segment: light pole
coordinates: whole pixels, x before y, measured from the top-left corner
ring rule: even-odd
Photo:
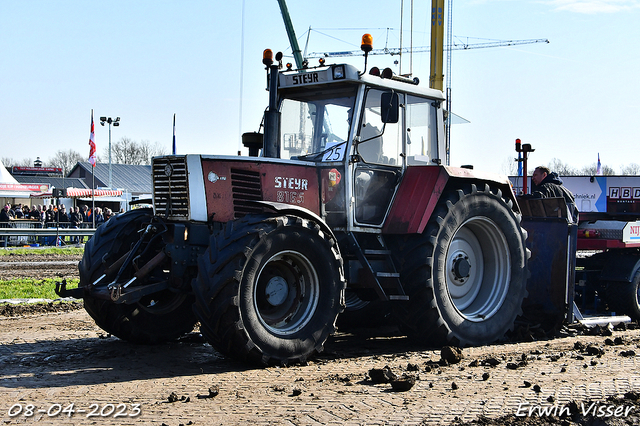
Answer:
[[[110,117],[100,117],[100,123],[103,127],[105,125],[105,121],[109,126],[109,178],[108,183],[110,190],[112,187],[112,168],[111,145],[111,125],[115,126],[119,126],[120,118],[119,116],[114,119]]]

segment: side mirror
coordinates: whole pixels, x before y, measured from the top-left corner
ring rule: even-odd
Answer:
[[[383,123],[397,123],[399,120],[399,98],[397,93],[393,92],[385,92],[381,94],[381,119]]]

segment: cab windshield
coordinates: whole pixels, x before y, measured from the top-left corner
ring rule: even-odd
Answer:
[[[282,149],[281,158],[296,159],[311,161],[339,161],[343,159],[347,144],[350,126],[351,111],[354,105],[356,93],[356,88],[344,88],[340,90],[324,90],[320,92],[308,91],[286,93],[281,105],[281,127],[280,136]]]

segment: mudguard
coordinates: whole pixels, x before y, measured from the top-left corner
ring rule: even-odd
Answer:
[[[411,166],[406,169],[397,192],[391,209],[385,221],[383,228],[383,234],[406,234],[423,232],[443,192],[451,180],[457,180],[463,183],[476,183],[476,185],[487,183],[500,189],[504,198],[512,202],[512,208],[515,212],[520,213],[519,208],[507,177],[491,173],[477,172],[471,169],[446,166]]]
[[[253,203],[258,204],[278,213],[285,214],[289,213],[298,216],[311,220],[316,223],[321,227],[322,231],[335,238],[334,234],[330,227],[325,222],[322,218],[313,212],[305,208],[298,206],[284,203],[268,201],[256,201]]]

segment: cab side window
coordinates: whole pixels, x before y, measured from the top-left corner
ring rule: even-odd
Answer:
[[[402,149],[402,116],[397,123],[387,123],[385,126],[381,118],[381,110],[380,105],[382,90],[370,89],[366,96],[365,105],[359,128],[360,142],[357,149],[364,161],[368,163],[398,166],[402,165],[401,157]],[[403,104],[404,95],[400,95],[400,103]]]

